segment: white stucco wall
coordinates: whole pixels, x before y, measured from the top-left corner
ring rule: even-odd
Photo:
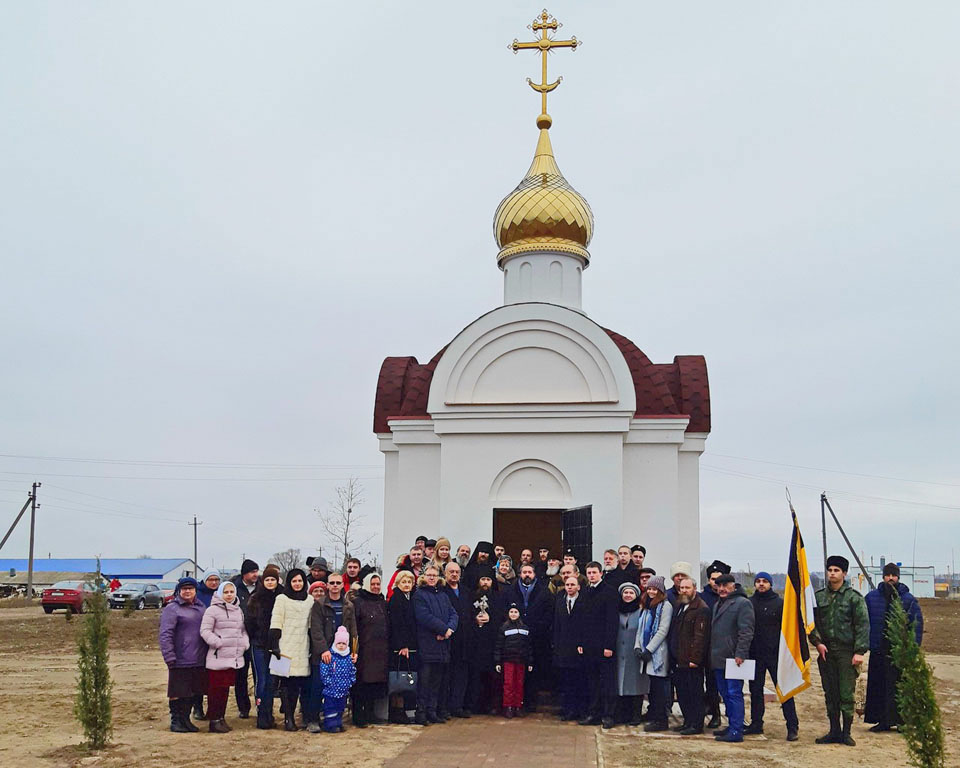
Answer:
[[[575,310],[550,304],[531,303],[503,306],[475,320],[449,344],[434,373],[428,399],[430,419],[390,420],[392,432],[379,435],[385,462],[384,563],[410,548],[416,535],[447,536],[454,545],[492,538],[494,508],[565,508],[592,505],[593,553],[598,560],[604,548],[639,542],[648,548],[648,563],[666,576],[671,562],[681,559],[699,563],[699,456],[705,436],[685,437],[686,417],[634,419],[635,393],[631,374],[621,352],[602,328]]]

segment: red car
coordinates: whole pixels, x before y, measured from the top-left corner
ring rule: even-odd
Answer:
[[[175,589],[177,585],[176,581],[164,581],[157,584],[158,588],[163,592],[163,598],[161,608],[164,607],[173,600]]]
[[[56,583],[50,588],[44,590],[41,599],[41,605],[45,613],[50,614],[54,609],[61,608],[69,609],[74,613],[82,613],[84,609],[84,599],[95,591],[89,583],[77,581],[62,581]]]

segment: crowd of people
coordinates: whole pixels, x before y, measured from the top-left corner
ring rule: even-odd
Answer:
[[[627,723],[653,733],[671,728],[668,718],[676,699],[683,717],[672,729],[684,737],[711,731],[719,742],[737,742],[764,731],[766,675],[776,684],[783,604],[769,573],[757,572],[750,597],[720,559],[706,567],[707,584],[699,591],[691,562],[673,562],[667,579],[645,564],[646,550],[641,544],[606,550],[601,561],[579,562],[572,549],[556,555],[547,548],[522,549],[516,562],[502,547],[485,541],[452,549],[449,539],[421,537],[400,558],[385,587],[381,574],[352,557],[337,571],[321,557],[307,558],[309,572],[244,561],[239,574],[227,582],[211,572],[201,584],[189,577],[179,580],[174,598],[161,614],[160,647],[166,663],[172,732],[198,731],[193,719],[208,718],[210,732],[229,733],[225,712],[232,685],[240,718],[249,718],[255,702],[258,729],[276,728],[274,699],[279,698],[285,731],[342,732],[346,707],[353,727],[391,723],[428,725],[479,715],[526,716],[553,694],[561,719],[606,728]],[[855,745],[851,733],[855,682],[866,651],[871,650],[866,718],[875,731],[889,731],[900,722],[894,693],[897,677],[883,628],[892,603],[900,599],[921,640],[923,628],[919,605],[899,579],[898,566],[887,564],[881,585],[864,598],[847,583],[848,560],[836,555],[827,560],[826,583],[816,594],[816,628],[809,639],[818,657],[830,730],[816,742]],[[792,697],[781,704],[788,742],[800,738],[796,706]],[[753,659],[756,671],[749,683],[750,723],[745,723],[744,679],[733,668]],[[255,686],[254,703],[247,688],[251,667]]]

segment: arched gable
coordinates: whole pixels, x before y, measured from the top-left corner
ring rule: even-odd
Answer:
[[[511,405],[614,409],[634,413],[636,400],[631,372],[618,346],[601,327],[580,313],[557,305],[541,303],[525,303],[505,306],[487,313],[462,330],[448,346],[435,366],[426,409],[431,414],[471,406],[504,406]]]

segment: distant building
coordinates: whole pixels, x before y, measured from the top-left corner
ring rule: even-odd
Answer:
[[[196,572],[203,574],[203,569],[197,569],[191,558],[101,558],[101,574],[109,580],[115,578],[124,583],[153,583],[161,581],[175,581],[184,576],[193,576]],[[34,587],[48,586],[58,580],[72,580],[65,576],[49,581],[58,574],[87,574],[96,572],[97,558],[50,558],[34,560]],[[29,561],[24,558],[9,559],[0,559],[0,584],[25,584]]]
[[[906,585],[914,596],[920,598],[935,598],[935,566],[905,566],[898,563],[900,567],[900,582]],[[870,590],[869,582],[855,563],[851,563],[848,577],[852,586],[865,595]],[[864,567],[876,586],[882,581],[883,564],[879,565],[867,565]]]

